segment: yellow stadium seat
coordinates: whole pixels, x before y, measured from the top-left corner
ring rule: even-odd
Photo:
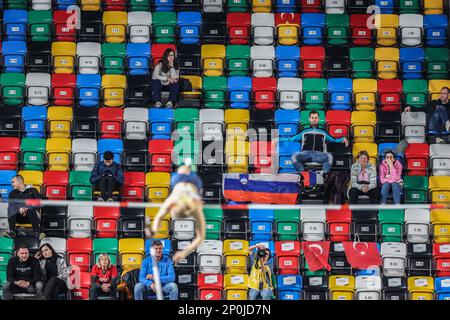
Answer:
[[[226,55],[226,50],[224,45],[209,44],[201,46],[201,55],[203,71],[203,76],[222,76],[224,73],[224,62]]]
[[[126,76],[122,75],[102,75],[102,82],[103,100],[104,106],[111,107],[119,107],[124,106],[125,103],[124,98],[125,100],[126,80]]]
[[[35,188],[40,192],[43,184],[43,172],[39,171],[29,170],[22,170],[17,173],[20,175],[24,178],[24,181],[25,185],[31,185]]]
[[[68,171],[70,167],[71,143],[71,139],[59,138],[49,138],[46,142],[46,149],[48,165],[48,169],[54,171]]]
[[[47,116],[50,132],[50,138],[70,138],[71,126],[72,121],[73,117],[73,109],[70,107],[49,107]]]
[[[396,46],[397,42],[397,30],[399,26],[399,16],[394,14],[380,14],[376,16],[375,20],[376,34],[376,41],[379,46],[389,47]]]
[[[152,202],[162,203],[169,196],[170,190],[170,173],[162,172],[147,172],[146,175],[146,180],[145,185],[146,183],[147,196],[149,201]]]
[[[299,39],[299,33],[300,27],[298,24],[294,23],[288,23],[286,24],[281,24],[277,26],[277,30],[278,40],[279,45],[295,45],[298,43]]]
[[[374,142],[375,135],[376,121],[376,113],[368,111],[353,111],[351,115],[351,125],[353,130],[354,140],[355,143],[366,142],[370,142],[368,143]]]
[[[74,69],[76,52],[76,43],[72,42],[53,42],[51,51],[53,62],[54,73],[64,73],[62,74],[70,73],[74,73]]]
[[[377,77],[380,79],[393,79],[397,78],[398,73],[398,69],[400,54],[398,48],[376,48],[375,51],[375,59],[377,67]]]
[[[433,300],[434,296],[434,281],[433,277],[421,276],[408,277],[408,288],[410,296],[410,300]]]
[[[249,110],[241,109],[228,109],[224,111],[224,116],[226,128],[226,139],[233,139],[235,135],[238,139],[245,140],[247,136],[248,125],[250,120],[250,115]]]
[[[248,241],[244,240],[229,240],[224,240],[223,247],[223,252],[225,259],[225,263],[226,273],[235,274],[243,274],[247,273],[248,261],[248,249],[249,245]]]
[[[355,109],[358,111],[376,111],[377,82],[376,79],[353,79],[353,92],[355,104]]]
[[[272,4],[271,0],[252,0],[252,12],[255,13],[270,13],[272,10]]]
[[[450,88],[450,80],[430,80],[428,84],[428,89],[431,101],[432,100],[436,100],[439,98],[441,89],[444,87],[446,87]]]
[[[183,91],[180,93],[182,98],[185,99],[200,99],[200,98],[202,94],[202,77],[198,76],[195,76],[183,75],[183,78],[188,79],[190,82],[192,86],[192,91]]]
[[[226,296],[226,300],[247,300],[248,288],[248,274],[226,274],[224,277],[224,287]]]
[[[446,204],[450,203],[450,176],[431,176],[429,179],[429,190],[431,194],[431,199],[432,203],[441,204]]]
[[[329,288],[331,296],[331,300],[354,300],[355,283],[355,279],[353,276],[343,275],[332,275],[329,279]]]
[[[354,143],[353,146],[352,154],[354,159],[354,161],[356,161],[356,157],[359,152],[362,151],[367,151],[369,155],[369,162],[373,165],[377,166],[378,149],[378,145],[375,143]]]
[[[152,237],[154,238],[161,239],[165,239],[169,238],[170,224],[171,218],[170,220],[170,215],[166,215],[163,219],[160,220],[160,224],[158,230],[158,232]],[[151,226],[155,217],[159,210],[159,207],[153,207],[149,208],[146,208],[145,214],[146,216],[146,220],[148,225]]]
[[[125,239],[119,239],[119,251],[121,262],[122,267],[131,267],[140,268],[143,260],[145,250],[145,246],[144,239],[132,238]]]
[[[248,173],[249,157],[249,142],[241,139],[235,135],[231,141],[227,135],[227,139],[225,143],[225,148],[227,171],[229,173]]]
[[[450,209],[436,209],[431,211],[431,222],[433,227],[434,241],[436,243],[450,243]]]
[[[443,14],[444,12],[444,0],[423,0],[424,13],[425,15],[436,14]]]
[[[101,1],[99,0],[81,0],[81,10],[84,11],[100,11],[101,7]]]
[[[106,42],[111,43],[121,43],[125,42],[126,38],[126,32],[128,20],[128,16],[127,12],[123,11],[105,11],[103,14],[103,23],[105,31],[105,38]]]

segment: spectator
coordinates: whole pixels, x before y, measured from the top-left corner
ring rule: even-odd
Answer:
[[[5,233],[4,236],[11,238],[16,237],[17,233],[16,223],[31,223],[33,231],[32,235],[37,238],[41,236],[42,239],[45,235],[40,233],[40,225],[38,213],[39,206],[30,206],[25,204],[25,199],[40,199],[42,198],[39,192],[34,187],[24,185],[24,178],[20,175],[13,176],[12,183],[13,189],[9,195],[8,218],[10,232]]]
[[[41,280],[42,275],[39,261],[35,258],[30,256],[29,248],[23,245],[17,250],[16,256],[10,259],[7,266],[7,281],[3,286],[3,300],[12,300],[14,294],[25,293],[32,294],[36,294],[36,299],[41,301],[43,294],[43,284]]]
[[[117,294],[118,272],[116,266],[112,265],[109,255],[105,253],[99,255],[97,262],[93,267],[91,273],[91,279],[90,300],[97,300],[99,295],[102,296],[107,296],[113,299],[117,299]]]
[[[172,108],[176,104],[178,96],[180,90],[179,75],[179,68],[177,63],[175,59],[175,52],[173,49],[169,48],[165,50],[160,62],[155,66],[152,76],[152,81],[153,99],[156,108],[160,108],[162,106],[161,99],[161,92],[163,89],[169,91],[169,98],[166,104],[166,108]]]
[[[379,167],[379,174],[381,185],[381,204],[385,204],[391,188],[395,204],[400,204],[401,200],[401,191],[403,182],[402,179],[402,165],[400,161],[396,160],[395,154],[391,151],[387,151],[385,154],[385,159],[381,163]]]
[[[163,246],[161,242],[156,240],[157,241],[153,241],[152,246],[155,250],[156,260],[158,262],[159,274],[163,293],[168,294],[170,300],[178,300],[178,288],[176,283],[174,283],[175,275],[174,266],[172,260],[168,257],[163,255]],[[152,257],[150,256],[143,260],[139,276],[139,281],[134,288],[134,292],[135,300],[143,300],[145,294],[152,291],[156,294],[156,288],[153,276],[153,268]]]
[[[324,130],[318,127],[319,123],[319,115],[317,111],[313,110],[309,114],[310,127],[303,130],[298,134],[290,138],[281,138],[280,141],[301,141],[302,143],[301,151],[293,154],[292,161],[298,172],[304,171],[304,167],[303,164],[309,162],[315,162],[323,165],[323,172],[325,176],[331,169],[333,158],[331,154],[327,153],[326,144],[327,142],[338,143],[344,143],[346,147],[349,145],[348,141],[346,137],[336,139],[331,136]]]
[[[112,195],[114,190],[123,184],[123,172],[119,163],[114,162],[114,156],[112,152],[108,151],[103,154],[104,160],[97,163],[94,167],[91,173],[90,181],[92,185],[98,185],[101,195],[98,199],[98,201],[113,201]]]
[[[249,278],[248,282],[249,292],[249,300],[256,300],[259,294],[263,300],[270,300],[274,295],[273,291],[275,288],[275,280],[272,272],[270,266],[267,265],[268,261],[270,258],[270,250],[263,245],[264,244],[259,243],[248,248],[249,254],[252,255],[253,263],[252,269]],[[257,250],[255,251],[255,247]]]
[[[43,299],[48,300],[57,300],[61,294],[67,294],[67,287],[68,271],[65,259],[59,256],[51,245],[47,243],[41,245],[35,257],[39,260],[43,280],[45,284],[45,287],[43,293]]]
[[[357,155],[357,162],[354,163],[351,168],[351,186],[349,190],[349,194],[350,204],[356,204],[360,195],[368,195],[370,200],[371,205],[377,203],[376,176],[377,174],[376,167],[369,163],[369,155],[367,151],[360,151]]]

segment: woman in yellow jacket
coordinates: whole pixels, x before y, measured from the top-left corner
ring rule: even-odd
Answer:
[[[259,243],[248,248],[249,252],[253,259],[253,264],[251,272],[249,278],[248,282],[249,292],[249,300],[256,300],[260,294],[262,300],[270,300],[274,295],[275,283],[275,279],[271,269],[269,265],[267,264],[270,258],[271,253],[269,249],[264,246],[263,244]],[[255,247],[258,250],[254,251]]]

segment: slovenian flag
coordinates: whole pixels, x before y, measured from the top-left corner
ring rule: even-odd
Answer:
[[[249,174],[229,173],[223,175],[223,188],[224,196],[226,199],[238,202],[249,202],[261,204],[296,204],[298,195],[300,192],[300,176],[295,174]]]

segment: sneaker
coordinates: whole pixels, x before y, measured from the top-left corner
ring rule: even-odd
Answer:
[[[155,104],[155,108],[161,108],[162,107],[162,103],[160,102],[156,102]]]
[[[173,108],[173,106],[172,101],[171,103],[170,101],[166,103],[166,108],[170,108],[169,109]]]
[[[450,120],[447,120],[445,124],[446,131],[449,132],[450,130]]]
[[[437,139],[436,137],[436,142],[437,144],[441,144],[445,143],[445,140],[439,137]]]
[[[11,238],[11,239],[16,237],[16,232],[12,231],[8,232],[4,232],[3,234],[3,237]]]
[[[100,197],[96,200],[99,201],[103,201],[105,200],[101,197]]]
[[[108,198],[107,200],[108,202],[112,202],[115,200],[112,198]]]

